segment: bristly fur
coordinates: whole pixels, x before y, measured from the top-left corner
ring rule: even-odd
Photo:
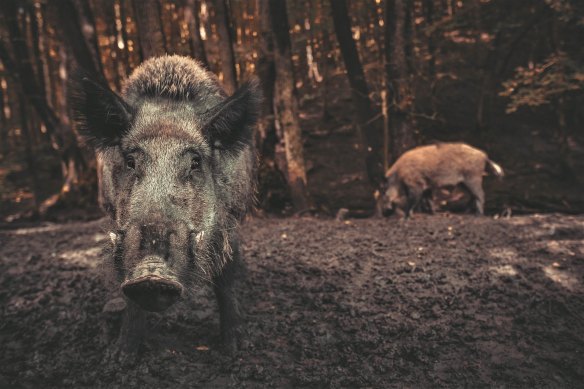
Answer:
[[[226,98],[225,92],[219,86],[219,82],[214,74],[206,70],[194,59],[175,55],[169,55],[150,59],[142,63],[125,82],[123,88],[123,95],[131,102],[135,102],[145,97],[153,98],[160,97],[178,101],[196,101],[204,98],[208,98],[210,94],[217,97]],[[201,91],[205,92],[201,97]]]

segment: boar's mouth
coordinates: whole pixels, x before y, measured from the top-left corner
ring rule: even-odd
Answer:
[[[126,281],[122,283],[121,287],[124,294],[143,309],[153,312],[157,312],[164,311],[180,299],[183,287],[179,282],[156,275],[148,275]]]

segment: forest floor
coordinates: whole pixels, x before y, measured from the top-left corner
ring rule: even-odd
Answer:
[[[416,215],[408,221],[369,219],[342,221],[312,218],[253,218],[243,226],[246,277],[237,288],[246,313],[246,342],[233,358],[219,352],[218,316],[211,290],[202,289],[197,300],[181,303],[169,312],[149,316],[150,339],[136,363],[123,367],[104,359],[109,345],[102,341],[106,322],[102,311],[107,295],[101,267],[101,247],[108,242],[100,221],[32,225],[0,230],[0,387],[22,388],[53,387],[204,387],[316,387],[581,387],[584,375],[584,216],[534,215],[499,219],[461,215]]]

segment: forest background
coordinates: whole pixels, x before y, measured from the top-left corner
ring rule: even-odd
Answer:
[[[581,213],[584,209],[584,140],[583,121],[584,49],[584,3],[574,0],[310,0],[300,1],[174,0],[5,0],[0,2],[0,218],[4,221],[41,218],[54,219],[99,217],[95,154],[80,142],[67,102],[73,73],[81,68],[92,77],[120,93],[125,78],[146,58],[167,54],[192,55],[217,76],[230,93],[244,80],[259,76],[265,96],[263,114],[254,139],[259,155],[258,212],[285,214],[309,212],[334,215],[339,208],[349,208],[354,216],[370,215],[374,207],[374,194],[386,168],[410,147],[441,141],[463,141],[486,150],[491,158],[501,164],[507,173],[504,181],[487,180],[487,212],[552,212]]]

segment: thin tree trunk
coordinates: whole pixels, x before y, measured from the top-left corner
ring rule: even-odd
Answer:
[[[331,52],[333,51],[331,41],[327,30],[323,31],[325,27],[321,27],[321,51],[323,58],[322,64],[323,81],[321,87],[321,99],[322,103],[321,116],[323,120],[331,120],[332,116],[329,110],[328,90],[329,92],[330,79],[332,75],[331,69],[336,68],[336,63]],[[322,0],[320,0],[321,12],[322,10]]]
[[[158,0],[143,0],[141,1],[133,1],[142,56],[143,60],[166,54],[165,38],[161,22],[161,14]]]
[[[386,34],[385,38],[387,59],[386,76],[388,80],[388,100],[390,105],[391,147],[391,161],[395,161],[402,153],[414,145],[413,131],[414,124],[410,114],[413,106],[414,97],[411,90],[407,59],[406,27],[407,17],[407,7],[411,6],[410,0],[386,0]]]
[[[433,79],[436,74],[436,49],[433,35],[433,31],[427,34],[427,43],[429,56],[428,65],[428,73],[430,78]],[[428,27],[432,25],[434,21],[434,0],[424,0],[425,11],[426,21],[426,26]]]
[[[25,142],[25,157],[27,168],[29,172],[31,180],[30,184],[33,198],[33,206],[35,217],[38,212],[38,207],[40,195],[38,174],[37,173],[37,168],[34,155],[32,136],[32,131],[30,124],[30,119],[29,114],[27,111],[28,106],[27,105],[24,97],[21,92],[19,99],[19,104],[21,127],[22,132],[21,132]]]
[[[373,109],[369,94],[369,90],[355,42],[352,37],[351,27],[346,0],[331,1],[331,7],[335,31],[339,43],[351,89],[353,103],[355,107],[356,121],[358,127],[364,136],[366,158],[366,168],[369,180],[374,187],[378,187],[383,178],[383,170],[381,153],[382,137],[380,126],[380,117]]]
[[[99,57],[92,14],[88,4],[84,1],[78,0],[65,0],[58,6],[60,26],[62,33],[62,37],[70,48],[77,64],[93,79],[100,82],[105,83],[105,79],[103,75],[103,71]]]
[[[287,167],[287,179],[295,209],[299,211],[307,209],[309,205],[307,190],[307,179],[304,158],[302,135],[298,117],[298,104],[296,94],[291,56],[291,44],[289,32],[289,25],[285,1],[269,0],[269,8],[272,30],[274,34],[274,42],[275,46],[274,57],[276,72],[274,109],[276,118],[276,129],[281,131],[283,142],[280,146],[284,148]]]
[[[50,197],[39,206],[39,213],[44,214],[67,193],[76,188],[78,173],[77,169],[86,166],[72,130],[70,126],[60,121],[45,99],[39,86],[26,45],[23,34],[18,24],[17,17],[18,8],[13,2],[0,2],[1,8],[5,13],[11,41],[14,48],[16,61],[12,59],[9,52],[0,39],[0,59],[15,82],[20,85],[23,94],[42,120],[51,139],[51,143],[59,155],[63,166],[63,185],[60,193]]]
[[[29,41],[29,46],[33,48],[31,56],[35,58],[36,73],[38,76],[37,81],[39,86],[44,96],[46,93],[44,72],[45,68],[43,64],[41,48],[42,46],[42,36],[43,32],[41,30],[42,25],[40,25],[37,16],[35,8],[36,8],[36,4],[34,6],[29,5],[27,11],[29,15],[31,24],[31,29],[32,35]]]
[[[5,105],[7,101],[2,83],[4,79],[3,75],[0,75],[0,152],[1,156],[0,160],[6,157],[8,153],[9,149],[8,140],[8,122],[7,118],[5,114]]]
[[[268,1],[262,0],[256,0],[258,43],[258,58],[256,64],[257,74],[260,78],[264,99],[260,118],[254,138],[254,142],[260,156],[258,171],[258,197],[260,208],[266,210],[282,210],[284,204],[283,200],[290,191],[285,177],[287,166],[283,150],[277,155],[276,150],[280,141],[276,132],[274,113],[274,94],[276,74],[274,59],[273,34],[271,28],[271,24]]]
[[[259,15],[259,45],[258,43],[259,53],[256,67],[257,73],[260,79],[264,98],[261,118],[258,127],[258,132],[256,138],[256,145],[258,150],[264,151],[264,143],[270,132],[274,131],[274,91],[276,75],[273,47],[273,39],[270,22],[269,7],[267,2],[263,0],[257,0],[256,3],[258,7]]]
[[[186,0],[185,5],[185,12],[184,12],[189,31],[191,51],[193,56],[203,65],[207,68],[209,68],[209,66],[206,54],[204,43],[200,34],[200,27],[199,12],[200,6],[197,0]]]
[[[215,21],[219,40],[218,45],[218,49],[221,60],[221,71],[223,75],[223,84],[230,95],[237,89],[237,75],[235,65],[235,57],[233,47],[233,40],[230,25],[229,8],[227,0],[218,0],[213,3],[215,11]]]
[[[119,0],[114,2],[114,11],[116,35],[115,42],[116,40],[115,48],[120,60],[117,61],[116,75],[116,79],[119,80],[118,84],[118,88],[121,89],[122,80],[127,76],[128,72],[129,57],[128,46],[128,41],[125,27],[126,23],[126,14],[124,4]]]
[[[46,10],[45,6],[40,3],[35,3],[34,15],[35,27],[38,32],[38,37],[34,39],[36,40],[38,49],[37,59],[37,66],[39,74],[39,83],[44,93],[44,99],[49,103],[53,94],[51,82],[49,60],[49,50],[47,24],[45,20]]]
[[[129,24],[128,19],[132,9],[127,9],[128,5],[126,2],[120,1],[119,6],[120,18],[122,22],[120,32],[122,41],[124,42],[124,47],[123,51],[126,53],[125,58],[126,58],[126,62],[122,64],[123,68],[123,74],[121,74],[122,78],[125,78],[128,74],[133,65],[132,56],[132,52],[130,52],[129,45],[130,38],[129,38],[127,29]]]
[[[55,114],[51,109],[44,98],[42,91],[36,80],[37,80],[28,51],[24,37],[17,20],[17,14],[18,10],[16,4],[11,1],[6,2],[0,2],[1,9],[4,13],[16,61],[12,59],[8,50],[4,44],[0,39],[0,57],[7,72],[14,80],[18,84],[20,84],[27,99],[37,112],[45,124],[49,133],[54,136],[55,146],[62,149],[64,143],[59,120]]]
[[[413,42],[415,38],[415,34],[413,12],[413,4],[414,0],[401,0],[404,8],[404,47],[406,62],[406,70],[408,74],[415,74],[415,60],[414,55]]]

